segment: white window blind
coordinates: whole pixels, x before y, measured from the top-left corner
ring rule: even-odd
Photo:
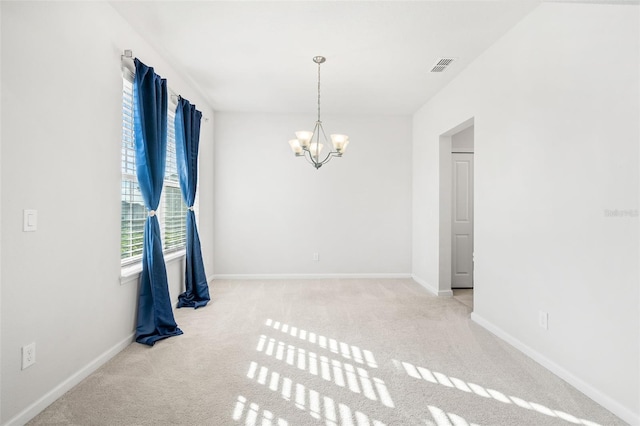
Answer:
[[[142,256],[144,225],[147,213],[137,181],[135,161],[134,127],[133,122],[133,88],[131,82],[123,78],[123,92],[121,166],[122,175],[121,190],[121,260],[124,264],[140,260]]]
[[[123,97],[121,165],[122,178],[121,187],[121,265],[127,265],[141,260],[143,244],[144,226],[148,214],[137,181],[135,158],[135,148],[133,118],[133,84],[123,77]],[[186,244],[186,206],[182,199],[177,168],[174,121],[175,117],[175,104],[169,102],[168,125],[167,153],[164,183],[158,214],[165,253],[184,249]]]
[[[187,207],[183,201],[181,193],[177,165],[175,137],[175,112],[170,110],[176,106],[171,105],[168,117],[168,138],[166,163],[163,192],[162,208],[164,221],[162,222],[163,240],[163,247],[165,251],[169,251],[184,248],[186,244],[186,211]]]

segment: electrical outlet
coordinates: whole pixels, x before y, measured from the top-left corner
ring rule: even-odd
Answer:
[[[547,330],[548,330],[548,313],[543,311],[539,311],[539,326],[544,329]]]
[[[36,346],[35,342],[29,344],[22,347],[22,370],[26,369],[32,365],[36,362]]]
[[[313,252],[313,260],[315,261],[319,261],[319,253],[315,252],[314,254]]]

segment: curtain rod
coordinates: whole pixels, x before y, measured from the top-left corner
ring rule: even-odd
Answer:
[[[128,73],[132,81],[135,74],[135,65],[132,50],[126,49],[122,55],[121,54],[121,59],[123,71]],[[179,97],[182,96],[177,93],[170,87],[168,87],[168,91],[172,102],[177,105]],[[203,116],[204,121],[206,122],[210,121],[208,117]]]

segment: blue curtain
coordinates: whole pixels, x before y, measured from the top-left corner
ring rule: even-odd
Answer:
[[[175,118],[175,130],[177,165],[183,199],[188,207],[186,221],[186,255],[185,292],[179,296],[178,307],[191,307],[196,308],[204,306],[209,302],[210,296],[201,251],[201,246],[193,206],[196,194],[198,169],[197,171],[200,129],[202,113],[195,108],[190,102],[180,97],[178,103]]]
[[[145,223],[142,271],[140,282],[136,336],[136,342],[152,346],[156,341],[169,337],[182,334],[174,319],[170,298],[159,223],[155,213],[160,201],[164,178],[167,140],[167,122],[168,92],[166,80],[155,74],[154,70],[135,59],[136,70],[133,89],[134,103],[134,125],[136,156],[137,178],[144,201],[149,213]]]

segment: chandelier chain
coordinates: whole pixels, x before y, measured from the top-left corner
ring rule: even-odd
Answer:
[[[320,61],[318,64],[318,120],[316,121],[320,122]]]

